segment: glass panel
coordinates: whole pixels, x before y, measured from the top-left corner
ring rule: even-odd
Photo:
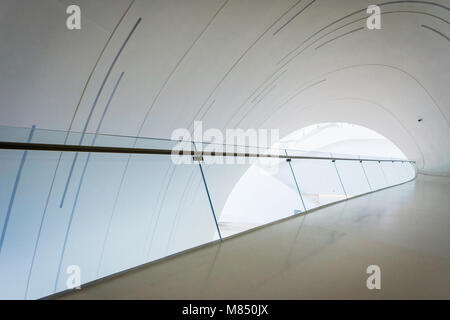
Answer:
[[[398,184],[402,182],[394,162],[388,161],[383,161],[385,162],[381,162],[381,167],[386,178],[388,186],[392,186]]]
[[[372,191],[378,190],[387,187],[387,184],[384,172],[382,171],[381,164],[377,161],[363,161],[363,165],[370,184]]]
[[[32,128],[12,127],[4,126],[0,126],[0,141],[5,142],[27,142],[27,141],[30,135],[31,129]],[[37,128],[33,131],[36,132]]]
[[[399,162],[394,162],[393,165],[394,168],[397,176],[398,178],[398,183],[403,183],[409,180],[406,175],[407,174],[405,171],[406,166],[403,163]]]
[[[192,163],[191,157],[185,157],[187,163],[175,165],[169,155],[139,155],[90,153],[78,153],[64,203],[61,207],[61,200],[75,154],[71,152],[28,151],[23,162],[24,151],[0,150],[0,186],[1,230],[5,230],[4,240],[0,253],[0,299],[32,299],[46,296],[67,289],[66,283],[71,271],[80,268],[82,284],[168,255],[218,239],[218,234],[198,164]]]
[[[404,181],[409,181],[415,178],[415,169],[414,165],[408,162],[404,162],[398,165],[403,169],[403,175]]]
[[[285,152],[287,155],[294,156],[316,157],[332,158],[332,154],[331,153],[312,151],[306,151],[300,150],[286,149]]]
[[[330,156],[334,158],[338,158],[349,159],[347,158],[354,159],[359,159],[360,157],[361,156],[351,154],[335,153],[330,153]]]
[[[291,163],[304,201],[307,210],[314,208],[333,202],[345,199],[346,197],[335,168],[334,163],[330,160],[293,159]]]
[[[0,157],[0,199],[1,217],[0,224],[2,236],[0,255],[0,299],[25,299],[25,291],[27,286],[36,244],[37,235],[41,225],[42,217],[55,169],[59,158],[59,153],[36,151],[16,151],[0,150]],[[57,233],[58,229],[52,230]]]
[[[214,143],[202,142],[194,142],[196,151],[211,152],[239,153],[262,154],[284,154],[283,150],[275,148],[271,148],[259,146],[255,147],[256,146],[249,146],[235,145]]]
[[[299,213],[305,211],[288,163],[285,159],[270,159],[242,158],[243,157],[225,159],[216,157],[206,157],[203,166],[214,209],[216,213],[222,236],[225,237]],[[236,163],[228,163],[220,164],[220,161],[236,161]]]
[[[354,196],[369,192],[371,191],[366,176],[362,167],[362,164],[358,161],[341,161],[337,160],[336,165],[343,184],[346,193],[348,197]]]
[[[408,163],[364,161],[362,165],[356,161],[343,161],[295,159],[288,163],[285,159],[232,158],[206,157],[201,163],[192,161],[192,156],[174,157],[166,155],[137,155],[119,154],[0,150],[0,299],[39,298],[67,289],[68,271],[80,268],[81,284],[218,239],[219,235],[214,217],[213,209],[223,238],[227,236],[297,214],[310,209],[346,198],[345,191],[351,196],[369,191],[368,178],[372,191],[415,178],[415,168]],[[0,141],[22,142],[87,145],[166,149],[195,150],[191,142],[95,134],[24,128],[0,127]],[[259,153],[277,153],[281,150],[240,146],[236,147],[225,146],[222,150],[206,150]],[[328,153],[295,151],[289,150],[289,155],[331,157]],[[214,145],[202,144],[203,150]]]

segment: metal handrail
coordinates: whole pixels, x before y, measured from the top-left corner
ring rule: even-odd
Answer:
[[[70,145],[56,144],[21,143],[16,142],[0,142],[0,149],[15,150],[50,151],[73,152],[109,153],[130,154],[170,155],[186,156],[188,155],[200,159],[204,156],[233,157],[275,158],[284,159],[305,159],[318,160],[347,161],[357,161],[388,162],[415,163],[415,161],[404,160],[384,159],[351,158],[331,157],[300,156],[277,154],[226,152],[193,151],[189,150],[150,149],[144,148],[111,147],[99,146]]]

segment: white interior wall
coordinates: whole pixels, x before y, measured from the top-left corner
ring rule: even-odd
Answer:
[[[95,64],[108,38],[131,1],[127,0],[69,1],[82,7],[82,30],[69,32],[65,26],[67,1],[1,0],[0,5],[0,125],[5,125],[72,130],[82,130],[101,84],[114,57],[138,18],[142,20],[114,66],[89,123],[88,131],[95,131],[109,95],[121,71],[125,74],[101,128],[102,133],[135,135],[168,138],[174,128],[189,127],[194,119],[203,120],[205,128],[256,127],[280,128],[283,135],[308,125],[320,122],[344,121],[366,126],[391,139],[412,160],[417,160],[421,171],[432,174],[450,175],[450,94],[447,89],[450,78],[449,42],[445,37],[421,26],[426,25],[448,36],[448,1],[398,1],[382,5],[382,30],[362,30],[345,35],[349,31],[365,26],[365,11],[347,16],[374,3],[367,0],[324,0],[308,1],[234,0],[225,1],[197,0],[136,0],[118,26],[94,70]],[[306,40],[298,50],[279,63],[281,58]],[[275,31],[308,6],[275,35]],[[258,95],[265,98],[258,103],[251,101]],[[92,76],[82,97],[83,89],[93,69]],[[339,37],[317,49],[321,44]],[[300,54],[288,62],[300,50]]]

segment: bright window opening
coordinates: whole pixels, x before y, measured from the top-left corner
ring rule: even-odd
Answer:
[[[290,163],[284,159],[279,161],[276,172],[272,172],[261,163],[256,163],[237,173],[231,192],[223,192],[229,195],[224,203],[223,210],[219,210],[219,223],[224,237],[230,235],[318,207],[407,181],[414,177],[414,168],[407,162],[390,161],[391,159],[407,159],[402,151],[388,139],[373,130],[357,125],[345,123],[322,123],[303,128],[290,134],[281,140],[279,144],[273,147],[287,150],[288,155],[302,155],[306,152],[308,156],[380,159],[388,159],[389,161],[356,161],[323,159],[292,159]],[[227,178],[233,177],[232,171]]]
[[[402,151],[393,143],[388,139],[380,134],[368,128],[353,124],[345,123],[321,123],[306,127],[294,132],[280,140],[279,148],[288,149],[309,151],[366,156],[386,158],[407,159]]]

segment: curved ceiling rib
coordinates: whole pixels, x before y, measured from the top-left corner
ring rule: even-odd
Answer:
[[[101,120],[101,134],[166,138],[177,128],[192,129],[193,120],[202,120],[204,129],[259,128],[276,124],[282,133],[304,123],[308,119],[321,120],[318,113],[309,107],[300,113],[290,111],[323,102],[336,101],[336,108],[347,108],[339,98],[352,97],[360,99],[363,110],[373,109],[373,119],[367,119],[366,126],[378,126],[384,136],[393,138],[416,160],[425,163],[424,172],[450,174],[449,146],[450,136],[450,93],[447,88],[450,72],[448,37],[446,33],[449,17],[448,0],[416,1],[376,1],[381,9],[382,29],[368,32],[362,29],[368,16],[366,7],[375,3],[369,0],[278,0],[219,1],[201,0],[116,0],[79,1],[84,16],[82,30],[70,31],[65,28],[63,6],[69,4],[69,0],[29,2],[26,11],[18,0],[6,0],[0,3],[0,11],[9,13],[0,20],[0,36],[5,42],[0,53],[0,73],[6,79],[0,88],[0,125],[28,127],[35,123],[38,128],[93,132]],[[130,29],[140,16],[142,22],[105,84],[96,109],[91,109],[110,64]],[[106,114],[101,113],[114,86],[114,81],[122,71],[126,74]],[[378,107],[366,101],[376,101],[402,122],[402,126]],[[357,110],[357,101],[352,99],[351,107]],[[410,132],[396,135],[396,129],[403,131]]]
[[[346,70],[356,68],[365,67],[369,67],[371,66],[376,67],[389,68],[400,72],[406,75],[419,85],[431,100],[438,110],[443,119],[446,121],[447,125],[449,125],[449,122],[434,98],[424,86],[418,79],[408,72],[398,67],[389,65],[381,64],[362,64],[358,65],[353,65],[344,67],[330,71],[326,73],[320,75],[311,80],[307,81],[301,86],[305,86],[305,90],[311,87],[320,84],[326,80],[321,80],[316,82],[312,85],[308,86],[307,84],[311,82],[316,81],[316,79],[323,78],[330,75]],[[276,112],[279,112],[283,106],[289,102],[294,98],[304,91],[304,89],[294,94],[278,107],[274,110],[272,112],[270,116],[274,116]],[[260,124],[263,125],[268,119]],[[244,120],[242,119],[238,122],[240,123]]]
[[[267,89],[268,88],[274,84],[281,76],[287,72],[287,69],[281,73],[274,79],[262,89],[260,93],[254,97],[251,101],[252,103],[256,101]]]
[[[439,31],[431,27],[424,25],[422,25],[420,26],[424,28],[432,31],[439,35],[448,41],[450,41],[449,37],[446,36],[446,35]]]
[[[270,81],[275,75],[277,73],[284,68],[289,64],[302,53],[316,43],[328,35],[349,25],[355,23],[359,21],[365,21],[368,17],[365,17],[352,21],[346,24],[328,32],[312,42],[283,64],[278,68],[258,86],[242,104],[237,108],[235,113],[226,121],[224,127],[229,126],[233,119],[242,108],[247,104],[251,97]],[[293,52],[299,48],[304,44],[322,31],[339,22],[345,19],[358,13],[365,12],[365,10],[359,10],[338,19],[314,33],[310,36],[304,41],[295,49],[289,53],[283,58],[277,62],[277,65]],[[448,23],[445,19],[435,15],[420,11],[391,11],[387,12],[381,12],[382,15],[398,13],[405,13],[418,14],[432,17],[441,21]],[[405,3],[414,2],[418,1],[392,1],[381,4],[382,5]],[[444,8],[448,10],[448,8],[439,4],[424,1],[423,3],[426,4]],[[446,120],[448,125],[449,123],[447,118],[441,110],[434,99],[430,96],[438,107],[440,112]],[[429,92],[423,87],[427,93]],[[238,122],[241,123],[242,119]]]
[[[305,91],[322,83],[326,81],[328,79],[321,79],[323,80],[315,81],[311,84],[306,84],[302,85],[300,89],[296,91],[296,93],[290,97],[273,111],[271,113],[273,116],[277,111],[277,110],[281,108],[288,103],[297,96]],[[255,105],[250,109],[249,109],[234,127],[235,128],[239,126],[242,122],[254,108],[257,105]],[[261,122],[256,126],[257,128],[261,128],[265,121]]]
[[[257,90],[262,86],[272,77],[279,71],[285,67],[289,64],[302,53],[323,38],[332,33],[344,27],[359,21],[366,20],[366,16],[364,18],[353,21],[327,33],[314,41],[307,46],[290,59],[284,63],[281,67],[277,68],[275,72],[259,86]],[[440,113],[447,123],[448,126],[450,126],[450,121],[445,115],[442,110],[439,106],[436,101],[425,87],[413,76],[409,73],[401,69],[394,66],[389,67],[395,68],[407,74],[417,82],[419,83],[421,87],[425,90],[432,100],[434,104],[438,109]],[[448,23],[446,20],[437,16],[422,12],[416,11],[394,11],[390,12],[383,13],[381,14],[404,13],[408,13],[421,14],[435,18]],[[352,33],[358,31],[362,30],[364,28],[359,28],[343,34],[325,42],[325,44],[333,40]],[[236,113],[249,102],[250,97],[237,109]],[[233,116],[227,122],[226,127],[231,123]],[[323,44],[315,48],[316,49],[320,48]],[[243,119],[242,119],[238,121],[239,125]],[[247,115],[250,111],[245,114]],[[279,62],[283,60],[282,58]],[[252,110],[253,108],[249,109]]]
[[[210,26],[229,1],[230,0],[226,0],[223,4],[212,17],[200,33],[178,61],[172,70],[171,70],[166,79],[158,91],[144,117],[138,131],[136,136],[139,137],[146,122],[154,106],[167,84],[178,69],[181,64],[186,57]]]
[[[287,61],[289,62],[291,61],[311,46],[330,34],[347,26],[360,21],[366,21],[367,17],[364,17],[350,22],[342,26],[328,32],[317,39],[301,50],[291,58]],[[381,16],[390,14],[399,13],[404,13],[419,14],[429,16],[437,19],[448,24],[449,22],[446,20],[436,15],[430,14],[425,12],[417,11],[408,11],[402,10],[404,11],[393,11],[383,12],[382,11]],[[285,58],[283,58],[277,62],[277,65],[281,63]],[[283,66],[285,65],[284,63]]]
[[[211,92],[205,100],[199,109],[195,114],[191,122],[190,123],[189,128],[191,128],[194,122],[200,114],[202,110],[205,106],[209,100],[224,81],[227,77],[252,48],[256,45],[261,38],[275,25],[288,13],[302,1],[299,0],[270,25],[244,52],[234,63],[224,75]],[[209,110],[210,109],[206,109],[202,114],[199,119],[202,120]]]
[[[133,5],[136,0],[132,0],[114,27],[112,31],[105,44],[101,50],[99,55],[85,83],[81,94],[75,109],[68,128],[67,130],[69,133],[72,129],[73,123],[82,101],[86,92],[86,90],[97,67],[100,61],[103,56],[105,51],[115,34],[118,28]],[[68,135],[67,133],[64,144],[67,142]]]
[[[310,2],[298,12],[293,16],[279,28],[273,33],[273,37],[274,36],[284,28],[290,23],[298,16],[304,11],[312,4],[317,0],[313,0]]]
[[[303,41],[295,48],[286,55],[282,60],[283,60],[292,53],[298,49],[304,44],[321,32],[325,30],[335,24],[359,13],[360,13],[366,12],[366,7],[362,9],[358,10],[351,13],[334,21],[326,26],[320,29],[308,37]],[[391,1],[382,3],[376,5],[380,7],[388,5],[397,4],[407,3],[412,4],[422,4],[439,7],[448,10],[450,10],[449,8],[440,4],[426,1],[405,0],[403,1]]]
[[[351,34],[355,32],[360,31],[364,29],[364,27],[359,27],[355,29],[353,29],[343,34],[337,36],[333,38],[328,40],[313,49],[317,50],[322,47],[334,41]]]

